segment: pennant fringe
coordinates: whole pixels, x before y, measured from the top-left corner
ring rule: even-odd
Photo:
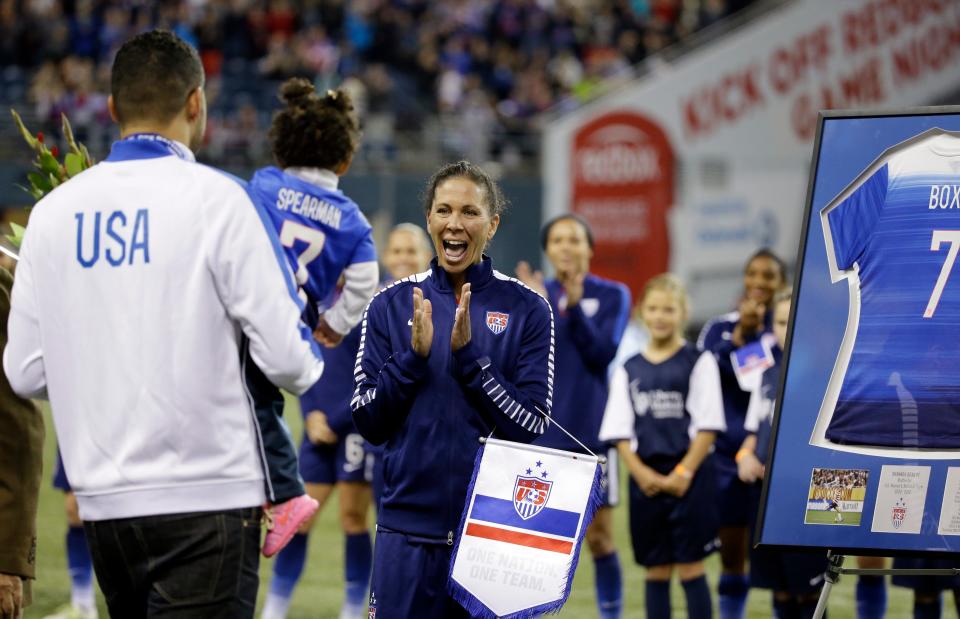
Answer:
[[[583,525],[580,530],[569,570],[564,580],[564,593],[560,599],[503,616],[498,616],[472,594],[453,579],[452,574],[467,517],[471,499],[485,449],[485,445],[481,445],[475,459],[473,474],[467,492],[467,497],[461,517],[456,543],[452,552],[448,576],[447,589],[452,598],[460,604],[470,615],[473,619],[532,619],[541,615],[558,613],[566,602],[571,591],[573,576],[578,565],[582,544],[587,528],[592,521],[597,511],[603,505],[603,492],[601,487],[602,471],[601,464],[597,463],[592,487],[585,511]]]

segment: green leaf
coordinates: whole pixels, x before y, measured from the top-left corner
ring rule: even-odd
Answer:
[[[40,169],[47,174],[58,175],[61,166],[49,151],[44,150],[38,157]]]
[[[19,130],[24,139],[32,149],[36,149],[40,147],[40,143],[26,128],[19,114],[15,110],[11,108],[10,111]]]
[[[75,176],[84,170],[84,163],[82,155],[77,153],[71,152],[66,155],[64,163],[67,175],[69,177]]]
[[[62,131],[65,141],[72,152],[76,153],[80,153],[80,150],[74,136],[71,125],[65,113],[61,112],[61,121]]]
[[[40,190],[30,187],[29,188],[19,184],[15,184],[16,187],[29,194],[33,197],[35,201],[39,201],[43,197],[44,193]]]
[[[43,192],[44,194],[52,190],[53,186],[45,175],[35,172],[30,172],[28,175],[28,179],[33,189]]]
[[[85,164],[85,169],[92,167],[95,164],[87,149],[84,144],[79,144],[79,148],[84,160]]]
[[[8,240],[17,248],[21,247],[25,231],[24,227],[12,222],[10,224],[13,232],[14,233],[5,235]]]
[[[48,175],[52,187],[54,188],[60,185],[62,183],[61,182],[58,178],[55,173],[52,173]]]

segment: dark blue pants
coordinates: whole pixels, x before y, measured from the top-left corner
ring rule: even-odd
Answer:
[[[379,619],[451,619],[468,618],[469,614],[446,592],[453,547],[440,540],[425,540],[378,528],[374,550],[374,561],[370,592],[370,616]]]
[[[127,619],[170,617],[189,619],[214,618],[228,619],[253,617],[258,583],[261,509],[257,507],[214,512],[166,515],[88,522],[84,525],[98,582],[105,596],[110,616]]]
[[[246,385],[252,399],[256,414],[268,482],[265,494],[271,503],[278,504],[304,494],[305,488],[299,473],[297,450],[283,419],[284,399],[279,389],[269,381],[252,359],[245,346],[244,370]]]

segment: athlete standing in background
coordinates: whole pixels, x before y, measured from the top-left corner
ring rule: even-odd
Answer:
[[[378,270],[370,226],[357,205],[338,189],[338,177],[346,173],[358,146],[359,128],[351,101],[343,91],[329,91],[322,97],[315,93],[313,85],[303,78],[291,78],[281,86],[280,97],[286,106],[275,115],[269,135],[277,166],[258,170],[249,183],[248,191],[277,231],[286,256],[295,271],[300,294],[307,300],[306,317],[314,328],[314,336],[328,347],[336,346],[359,321],[364,307],[378,287]],[[248,364],[248,374],[264,445],[264,455],[269,473],[268,496],[273,505],[272,526],[262,547],[265,557],[274,555],[293,538],[300,526],[314,514],[320,505],[308,495],[300,477],[296,451],[282,419],[283,399],[277,390],[260,376],[254,364]],[[343,273],[344,285],[332,306],[321,311]],[[327,361],[325,372],[350,380]]]
[[[745,613],[749,584],[747,573],[748,529],[751,500],[749,487],[739,479],[735,457],[745,438],[744,421],[751,393],[741,389],[731,357],[732,353],[745,346],[758,342],[763,335],[770,333],[772,322],[772,303],[775,293],[786,285],[786,264],[768,249],[761,249],[748,259],[743,277],[744,291],[738,310],[713,319],[704,326],[698,341],[698,349],[714,353],[720,371],[726,426],[726,431],[716,437],[714,458],[720,511],[720,530],[722,571],[718,587],[720,619],[742,619]]]
[[[63,492],[65,513],[68,527],[65,542],[67,564],[71,582],[71,601],[55,610],[52,614],[47,615],[42,619],[98,619],[98,612],[96,604],[93,565],[76,499],[66,475],[58,447],[53,477],[53,486]]]
[[[556,348],[556,370],[554,419],[595,454],[607,453],[608,461],[604,469],[604,503],[587,529],[586,540],[594,560],[597,603],[600,619],[615,619],[622,614],[622,578],[618,556],[614,545],[612,509],[619,503],[619,481],[616,450],[598,439],[608,392],[608,369],[616,354],[630,313],[630,294],[625,285],[589,274],[590,260],[593,254],[593,235],[588,223],[578,215],[564,214],[546,223],[541,230],[541,245],[556,273],[556,278],[545,282],[539,272],[533,273],[527,263],[520,263],[516,269],[519,279],[548,299],[554,315]],[[534,444],[547,447],[584,453],[584,447],[553,424]]]
[[[913,611],[912,615],[914,619],[940,619],[943,614],[943,591],[952,591],[955,607],[960,615],[960,576],[932,576],[910,575],[905,574],[892,576],[892,585],[913,589]],[[942,558],[910,557],[895,557],[893,561],[894,569],[950,569],[958,567],[956,559]]]
[[[367,515],[371,501],[371,482],[376,480],[379,458],[358,433],[352,421],[350,403],[354,388],[353,373],[361,335],[361,327],[357,326],[336,347],[325,350],[326,370],[318,383],[300,398],[300,405],[304,418],[304,433],[299,452],[299,469],[308,494],[323,507],[336,486],[339,498],[339,521],[345,536],[344,557],[344,600],[340,614],[341,619],[365,617],[367,593],[372,562],[372,548],[367,522]],[[265,619],[281,619],[286,616],[294,590],[302,574],[307,559],[308,535],[315,521],[316,514],[303,524],[286,547],[277,555],[269,590],[261,617]],[[381,259],[391,282],[427,270],[433,252],[424,229],[406,222],[397,226],[390,233]]]

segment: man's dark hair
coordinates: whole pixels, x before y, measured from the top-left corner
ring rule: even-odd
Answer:
[[[281,85],[279,96],[286,106],[274,115],[269,135],[275,159],[281,168],[294,167],[313,167],[334,170],[351,159],[358,147],[360,134],[359,125],[351,99],[344,90],[330,90],[322,97],[317,94],[312,83],[305,78],[291,78]]]
[[[425,214],[429,216],[437,187],[447,180],[454,178],[464,178],[473,182],[483,190],[490,216],[500,215],[507,208],[507,203],[498,185],[489,174],[480,167],[467,161],[463,160],[458,162],[444,165],[431,176],[427,183],[422,196]]]
[[[204,71],[197,51],[170,31],[154,30],[136,36],[124,43],[117,53],[112,67],[111,78],[111,90],[118,119],[121,124],[142,120],[169,123],[183,108],[190,93],[204,84]]]
[[[579,224],[585,232],[588,244],[592,250],[594,247],[594,239],[591,227],[585,218],[575,213],[565,213],[551,219],[542,226],[540,233],[540,240],[542,249],[546,250],[550,232],[554,225],[562,221],[573,221]]]

